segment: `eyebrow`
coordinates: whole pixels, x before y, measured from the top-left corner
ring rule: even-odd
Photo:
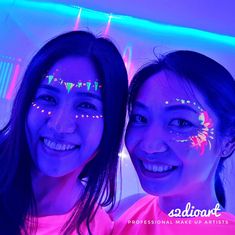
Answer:
[[[101,96],[90,92],[77,92],[75,93],[77,97],[78,96],[93,98],[96,99],[100,101],[102,101],[102,100]],[[39,89],[44,89],[55,92],[59,93],[60,91],[60,89],[56,87],[45,84],[43,84],[39,86]]]
[[[177,110],[185,110],[190,111],[196,113],[198,113],[198,111],[197,111],[190,106],[188,105],[183,104],[180,104],[176,105],[170,105],[166,107],[165,106],[165,110],[169,111],[167,110],[171,111],[174,110],[172,111]]]
[[[163,109],[167,110],[166,111],[184,110],[190,111],[196,113],[198,113],[198,111],[197,111],[190,106],[185,104],[186,105],[182,104],[178,104],[176,105],[169,105]],[[137,107],[145,109],[149,109],[148,108],[145,104],[141,103],[143,102],[135,101],[132,106],[133,107]]]

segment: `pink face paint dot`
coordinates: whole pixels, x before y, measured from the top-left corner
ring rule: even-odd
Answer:
[[[42,113],[44,113],[44,110],[41,110]]]
[[[86,115],[87,119],[89,116],[90,115]]]
[[[84,118],[84,115],[81,115],[82,118]]]
[[[41,107],[38,106],[35,108],[39,109]]]
[[[165,101],[165,104],[169,104],[169,101]]]
[[[51,115],[51,111],[50,112],[49,110],[48,115]]]
[[[75,116],[77,120],[78,116],[78,115]]]

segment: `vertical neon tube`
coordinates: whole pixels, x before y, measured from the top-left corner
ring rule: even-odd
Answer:
[[[16,64],[14,72],[13,77],[8,90],[6,95],[6,99],[10,100],[12,98],[14,89],[16,84],[17,80],[20,70],[20,65],[18,64]]]
[[[76,20],[73,30],[75,31],[78,30],[80,20],[82,9],[83,8],[79,8],[78,14]]]
[[[6,76],[4,89],[3,92],[3,97],[5,98],[8,86],[9,86],[11,75],[12,75],[13,65],[14,64],[10,63],[9,66]]]
[[[106,36],[108,33],[110,26],[112,17],[112,13],[111,15],[110,13],[108,21],[106,28],[104,32],[104,36]]]
[[[4,62],[1,70],[0,80],[1,78],[0,93],[0,97],[3,98],[3,91],[5,83],[5,79],[6,79],[7,72],[9,65],[9,63]]]

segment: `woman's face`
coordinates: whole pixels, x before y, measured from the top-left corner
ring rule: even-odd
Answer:
[[[26,132],[31,153],[36,170],[48,176],[59,177],[71,173],[75,171],[79,174],[88,161],[89,161],[95,156],[102,137],[103,129],[103,109],[101,93],[102,86],[99,81],[96,71],[92,63],[89,59],[82,57],[67,57],[58,61],[49,71],[43,80],[36,93],[34,101],[29,111],[26,124]]]
[[[185,82],[172,72],[166,72],[162,71],[147,79],[141,87],[133,104],[125,139],[127,148],[144,190],[149,193],[155,195],[172,195],[188,193],[197,190],[203,189],[204,186],[213,187],[214,175],[219,159],[216,141],[218,121],[214,113],[205,102],[201,93],[192,87],[193,92],[187,92],[189,87]]]

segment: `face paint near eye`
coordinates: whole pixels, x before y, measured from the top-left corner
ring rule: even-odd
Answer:
[[[41,106],[36,104],[38,103],[32,102],[32,107],[36,109],[34,110],[38,110],[39,114],[44,115],[42,114],[49,116],[53,115],[53,112],[48,110],[46,109],[48,108],[39,107]],[[103,118],[103,115],[95,115],[81,114],[78,114],[74,115],[75,120],[76,119],[87,118],[98,119]]]
[[[176,98],[175,101],[182,104],[186,104],[190,105],[190,104],[197,108],[200,112],[198,119],[199,119],[200,123],[202,126],[201,130],[198,130],[198,134],[190,136],[186,138],[180,138],[180,133],[176,133],[177,137],[172,139],[175,141],[179,143],[185,143],[190,142],[192,147],[199,150],[201,156],[204,154],[206,146],[208,146],[210,151],[211,149],[211,144],[210,139],[213,139],[213,124],[206,111],[203,110],[195,101]],[[174,102],[168,101],[163,102],[167,105],[168,105]],[[173,133],[172,130],[171,133]]]

